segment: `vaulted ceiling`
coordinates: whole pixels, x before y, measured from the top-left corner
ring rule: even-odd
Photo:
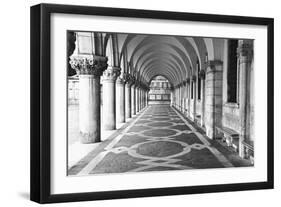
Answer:
[[[77,32],[76,48],[74,53],[78,54],[80,50],[85,51],[80,54],[92,54],[95,50],[95,42],[92,38],[104,37],[100,44],[104,51],[102,55],[109,57],[108,64],[114,66],[121,67],[122,71],[131,74],[139,81],[145,84],[149,85],[150,81],[157,75],[161,75],[167,78],[171,84],[175,86],[188,78],[192,75],[196,75],[199,69],[205,69],[208,60],[223,60],[224,52],[225,39],[216,38],[194,37],[180,36],[158,35],[136,34],[108,33],[91,32]],[[78,45],[77,42],[81,41]]]
[[[207,53],[207,49],[203,38],[198,37],[194,38],[189,37],[173,36],[147,35],[125,34],[118,34],[118,40],[120,59],[121,63],[126,53],[130,72],[137,76],[142,81],[148,83],[157,75],[164,75],[171,83],[175,85],[181,82],[190,76],[196,68],[198,62],[200,66],[205,66],[205,57]]]

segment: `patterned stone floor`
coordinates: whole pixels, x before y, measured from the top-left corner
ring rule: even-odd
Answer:
[[[158,105],[148,107],[131,122],[123,131],[116,133],[115,137],[102,143],[94,150],[69,169],[68,175],[85,175],[99,173],[112,173],[131,172],[150,171],[173,170],[195,169],[214,168],[249,166],[249,163],[244,161],[234,153],[226,150],[216,143],[216,142],[205,137],[201,131],[189,121],[184,118],[174,109],[167,105]]]

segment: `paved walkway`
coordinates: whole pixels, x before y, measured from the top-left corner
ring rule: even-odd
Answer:
[[[150,171],[173,170],[195,169],[214,168],[248,166],[251,164],[240,158],[233,152],[227,150],[215,141],[211,140],[204,136],[202,132],[191,122],[187,120],[173,108],[167,105],[155,105],[147,108],[134,119],[129,124],[126,128],[121,129],[110,139],[103,142],[96,148],[88,154],[67,171],[69,175],[85,175],[99,173],[112,173],[131,172]]]

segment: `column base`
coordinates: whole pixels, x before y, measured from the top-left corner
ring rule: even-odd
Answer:
[[[94,143],[101,142],[101,140],[100,135],[99,135],[95,133],[86,133],[80,132],[80,142],[83,144],[89,144]]]
[[[211,139],[215,139],[215,132],[213,128],[213,127],[206,126],[206,133],[207,137]]]
[[[103,129],[106,130],[116,130],[116,125],[114,124],[111,125],[107,124],[105,125],[103,125]]]

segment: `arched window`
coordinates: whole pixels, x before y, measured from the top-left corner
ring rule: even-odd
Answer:
[[[227,77],[227,102],[232,103],[237,103],[238,101],[237,86],[238,88],[237,80],[238,82],[238,77],[237,58],[237,54],[238,40],[229,40],[228,43],[228,58]]]

